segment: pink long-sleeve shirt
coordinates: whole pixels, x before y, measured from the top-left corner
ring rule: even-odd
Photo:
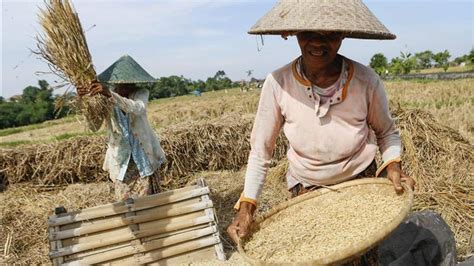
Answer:
[[[296,60],[268,75],[262,88],[259,104],[251,136],[251,151],[249,156],[242,199],[249,201],[256,201],[261,192],[269,164],[271,160],[277,137],[282,127],[289,142],[289,149],[287,153],[289,164],[288,174],[291,178],[304,184],[317,185],[329,185],[351,179],[364,170],[374,159],[378,145],[385,165],[389,162],[399,160],[401,151],[401,140],[397,129],[389,111],[385,90],[379,77],[373,70],[354,61],[345,58],[348,68],[348,79],[330,99],[328,104],[320,105],[319,95],[312,93],[311,84],[298,73]],[[376,135],[370,133],[372,128]]]

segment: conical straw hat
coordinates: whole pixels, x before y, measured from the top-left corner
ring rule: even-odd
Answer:
[[[146,72],[132,57],[128,55],[124,55],[115,62],[99,75],[98,79],[103,82],[115,84],[126,83],[147,83],[156,82],[156,79]]]
[[[281,0],[264,16],[252,27],[248,33],[261,35],[266,34],[281,35],[285,36],[294,35],[298,32],[303,31],[330,31],[343,32],[347,38],[372,39],[395,39],[396,35],[392,34],[374,15],[361,0]]]

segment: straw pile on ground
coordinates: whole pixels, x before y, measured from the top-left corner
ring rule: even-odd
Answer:
[[[74,210],[86,208],[109,203],[113,199],[113,195],[110,184],[105,183],[78,184],[70,185],[62,190],[45,191],[41,188],[32,186],[28,184],[17,184],[9,187],[7,191],[0,194],[0,243],[5,245],[2,253],[6,255],[3,262],[0,260],[1,265],[12,263],[23,265],[33,265],[46,264],[50,263],[48,256],[49,248],[47,230],[48,226],[47,224],[48,216],[52,214],[53,209],[58,206],[63,206],[68,210]]]
[[[161,143],[166,153],[168,161],[160,171],[166,182],[174,183],[174,187],[187,182],[183,177],[191,173],[207,170],[238,170],[246,164],[250,148],[249,139],[253,118],[236,116],[231,115],[204,122],[188,122],[171,127],[159,133],[161,137]],[[92,137],[81,137],[60,142],[27,146],[17,149],[0,151],[0,160],[1,176],[11,184],[21,182],[29,181],[36,184],[49,185],[69,184],[79,182],[94,182],[107,180],[107,174],[101,169],[106,147],[104,138],[99,136]],[[278,147],[275,151],[275,159],[278,160],[284,157],[286,150],[286,144],[281,136],[277,141]]]
[[[291,263],[314,262],[318,263],[333,262],[342,256],[340,252],[350,250],[364,242],[368,246],[373,245],[366,240],[376,241],[376,235],[386,230],[389,225],[394,230],[394,221],[401,221],[407,214],[412,200],[410,193],[396,194],[391,184],[383,183],[373,183],[369,184],[360,184],[342,188],[319,195],[301,202],[296,199],[290,202],[296,202],[268,217],[258,224],[259,228],[244,243],[244,249],[247,255],[259,260],[271,263]]]
[[[39,14],[39,22],[45,34],[37,36],[38,47],[39,51],[35,52],[45,60],[53,73],[66,82],[78,87],[87,87],[96,77],[96,73],[93,66],[91,55],[88,48],[84,32],[78,16],[69,0],[51,0],[45,2],[45,8],[41,10]],[[77,101],[76,105],[82,113],[91,119],[100,121],[108,117],[110,113],[111,104],[103,95],[96,95],[94,96],[85,96]],[[100,123],[91,123],[94,125]]]
[[[417,181],[417,190],[415,196],[414,210],[432,209],[441,214],[453,231],[455,235],[458,255],[462,258],[473,252],[472,241],[474,234],[474,198],[472,193],[474,189],[474,147],[457,132],[450,128],[438,123],[431,114],[418,110],[403,110],[399,108],[393,111],[397,118],[404,146],[403,162],[404,170]]]

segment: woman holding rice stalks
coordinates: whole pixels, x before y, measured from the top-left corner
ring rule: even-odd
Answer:
[[[376,39],[395,39],[396,37],[385,28],[360,0],[346,1],[339,0],[325,1],[321,0],[305,1],[282,0],[250,29],[250,34],[266,34],[281,35],[284,39],[295,34],[301,51],[301,56],[285,66],[268,75],[263,86],[251,137],[251,148],[246,173],[244,190],[235,207],[238,211],[233,222],[228,228],[228,233],[235,242],[248,234],[257,203],[271,159],[276,139],[282,127],[289,142],[287,182],[288,188],[294,197],[322,186],[335,184],[357,178],[379,176],[383,172],[393,183],[395,189],[399,194],[403,191],[401,181],[413,189],[416,181],[403,173],[401,166],[401,142],[399,132],[390,114],[383,84],[378,75],[371,69],[339,54],[339,49],[344,38]],[[383,163],[377,170],[375,162],[377,145],[382,155]],[[363,260],[370,261],[370,255]]]
[[[140,83],[150,83],[156,81],[144,69],[129,56],[123,56],[98,77],[101,82],[95,81],[88,88],[78,87],[77,92],[80,97],[100,94],[106,97],[113,105],[112,115],[105,121],[108,138],[108,147],[103,165],[103,169],[109,172],[110,178],[114,182],[116,200],[125,200],[130,197],[134,198],[159,192],[159,184],[158,169],[165,160],[165,156],[160,144],[159,139],[148,122],[146,108],[148,102],[149,90],[136,86]],[[98,130],[102,122],[88,118],[91,130]],[[102,82],[112,84],[111,89]]]

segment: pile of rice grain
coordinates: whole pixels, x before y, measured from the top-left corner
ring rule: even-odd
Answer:
[[[271,263],[291,263],[306,262],[331,257],[336,253],[350,248],[372,237],[400,215],[406,215],[404,210],[409,202],[410,198],[408,192],[398,196],[390,184],[368,184],[354,186],[340,189],[336,192],[329,192],[290,206],[263,221],[260,225],[260,229],[254,233],[244,244],[244,249],[249,256]]]

